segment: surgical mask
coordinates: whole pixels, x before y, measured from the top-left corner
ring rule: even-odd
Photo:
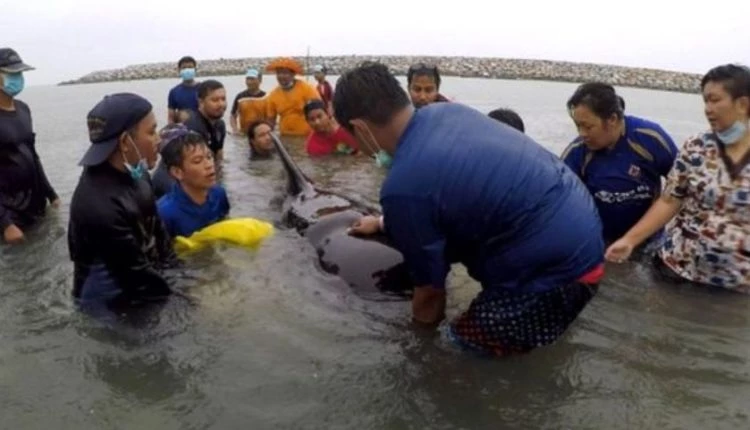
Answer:
[[[19,72],[19,73],[3,73],[3,84],[2,91],[6,94],[11,97],[15,97],[24,89],[25,83],[23,73]]]
[[[189,81],[194,79],[196,74],[196,72],[194,68],[185,68],[180,70],[180,77],[181,77],[183,81]]]
[[[387,169],[391,167],[393,160],[391,155],[381,149],[376,153],[375,158],[376,165],[379,167],[385,168]]]
[[[141,155],[134,141],[130,135],[128,135],[128,139],[129,138],[140,160],[134,166],[128,163],[124,155],[123,156],[124,161],[124,165],[133,180],[137,181],[141,179],[147,171],[148,167],[145,159]]]
[[[728,145],[732,145],[738,142],[743,138],[746,133],[748,128],[746,124],[738,120],[730,127],[723,131],[719,131],[715,132],[718,137],[724,144]]]
[[[375,154],[375,164],[379,167],[385,168],[387,169],[391,167],[393,160],[392,156],[382,149],[377,143],[375,138],[371,131],[367,127],[366,132],[368,138],[363,140],[370,150],[376,149]]]

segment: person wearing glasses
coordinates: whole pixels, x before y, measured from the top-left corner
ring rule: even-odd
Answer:
[[[407,74],[407,81],[410,98],[415,108],[420,108],[432,103],[439,102],[447,102],[450,100],[439,93],[441,82],[441,77],[437,66],[429,65],[422,63],[418,63],[409,68]]]

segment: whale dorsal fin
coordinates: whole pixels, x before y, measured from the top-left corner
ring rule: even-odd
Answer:
[[[279,138],[275,133],[271,133],[272,140],[281,159],[288,176],[288,180],[287,191],[290,195],[295,196],[301,193],[308,194],[314,194],[315,190],[310,179],[306,177],[299,167],[294,161]]]

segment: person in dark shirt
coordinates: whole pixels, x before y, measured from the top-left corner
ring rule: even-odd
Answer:
[[[164,159],[165,155],[164,150],[167,144],[177,135],[179,131],[185,128],[185,124],[169,124],[159,131],[160,142],[159,147],[159,151],[161,156],[156,168],[151,175],[151,181],[156,200],[168,193],[176,182],[174,178],[169,174],[169,170]]]
[[[439,102],[447,102],[450,100],[439,92],[441,84],[441,77],[437,66],[418,63],[411,66],[407,72],[407,82],[410,98],[415,108],[420,108],[432,103]]]
[[[505,108],[498,108],[488,113],[489,117],[512,127],[523,133],[525,130],[524,122],[523,121],[519,114],[511,109]]]
[[[263,99],[267,93],[259,88],[262,81],[262,76],[258,70],[254,68],[249,68],[246,73],[245,82],[247,88],[236,95],[231,108],[230,115],[230,124],[232,133],[237,134],[240,130],[244,133],[249,125],[255,121],[265,119],[265,102]]]
[[[327,112],[332,115],[332,108],[333,88],[326,78],[327,69],[322,65],[316,65],[313,67],[314,77],[317,82],[316,88],[321,97]]]
[[[12,48],[0,48],[0,227],[3,233],[3,238],[6,243],[18,243],[24,239],[24,230],[36,223],[44,214],[49,201],[53,207],[59,207],[60,201],[54,189],[49,182],[35,147],[35,137],[30,109],[27,104],[15,98],[24,88],[23,72],[35,69],[23,62],[19,55]]]
[[[567,102],[567,107],[578,131],[578,135],[560,157],[572,171],[578,175],[588,188],[595,201],[603,224],[603,235],[605,243],[610,244],[622,236],[641,219],[662,192],[662,177],[667,177],[677,157],[678,149],[670,136],[658,123],[624,113],[624,100],[618,96],[611,85],[599,82],[589,82],[579,86]],[[660,229],[638,251],[638,256],[648,258],[661,245],[664,231]]]
[[[400,251],[415,286],[412,301],[413,319],[416,323],[434,327],[445,317],[446,281],[452,263],[464,263],[470,276],[481,284],[482,290],[466,311],[449,325],[448,336],[462,347],[501,356],[526,352],[558,340],[595,294],[604,272],[601,224],[593,200],[582,182],[553,154],[526,135],[467,106],[456,103],[434,103],[417,110],[409,102],[408,96],[385,65],[368,62],[340,76],[334,98],[335,119],[354,134],[362,151],[390,169],[379,194],[385,221],[384,231],[394,247]],[[365,216],[355,224],[360,235],[381,229],[378,217]]]
[[[161,152],[163,161],[169,172],[176,180],[170,191],[158,200],[157,207],[160,216],[169,234],[173,237],[179,236],[188,237],[195,232],[223,219],[229,214],[230,206],[225,189],[216,183],[216,175],[212,153],[203,137],[181,125],[174,125],[170,131],[169,140],[165,143]]]
[[[72,197],[68,234],[68,242],[70,257],[74,264],[74,284],[72,294],[83,310],[105,317],[139,305],[163,300],[172,293],[163,271],[178,264],[171,241],[157,212],[156,202],[146,170],[155,164],[159,139],[151,103],[136,94],[119,93],[105,96],[87,115],[88,128],[91,145],[80,162],[84,169]]]
[[[195,79],[197,64],[196,60],[190,56],[184,56],[178,62],[178,69],[181,80],[181,83],[172,88],[168,95],[168,124],[182,122],[185,116],[183,112],[198,109],[197,86],[198,84]]]
[[[198,96],[199,104],[198,109],[190,112],[190,117],[185,121],[185,125],[191,130],[196,132],[205,138],[214,154],[216,160],[221,161],[223,157],[223,147],[226,134],[226,124],[222,119],[227,107],[226,96],[226,92],[223,84],[215,80],[207,80],[198,84]]]

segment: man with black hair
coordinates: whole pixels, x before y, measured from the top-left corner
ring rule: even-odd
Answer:
[[[266,159],[270,159],[275,150],[271,134],[273,131],[269,123],[265,121],[260,120],[254,122],[249,125],[247,132],[250,155],[250,160]]]
[[[391,167],[379,195],[385,221],[384,230],[395,247],[400,250],[415,284],[412,305],[413,320],[418,323],[432,326],[444,319],[446,278],[452,262],[462,262],[470,274],[483,288],[466,312],[450,324],[449,337],[464,347],[498,355],[526,352],[555,341],[569,326],[594,295],[604,271],[601,224],[591,197],[576,176],[554,155],[527,136],[501,124],[474,109],[457,103],[434,103],[416,110],[397,80],[383,64],[366,63],[340,76],[334,96],[335,115],[339,123],[353,132],[363,153],[374,154],[381,165]],[[353,233],[372,233],[381,227],[379,218],[365,217],[352,227]]]
[[[162,161],[169,173],[176,181],[169,192],[160,198],[157,204],[159,214],[167,230],[172,237],[181,236],[188,237],[195,232],[224,218],[228,215],[230,207],[226,192],[223,187],[217,185],[213,154],[202,136],[179,124],[161,132],[166,139],[161,151]]]
[[[522,118],[514,111],[510,109],[506,108],[498,108],[488,113],[489,117],[514,128],[521,132],[525,132],[525,127]]]
[[[170,239],[157,213],[156,202],[146,171],[155,164],[159,139],[156,122],[151,103],[136,94],[119,93],[106,96],[92,108],[87,117],[91,145],[80,162],[84,169],[72,197],[68,230],[68,242],[70,257],[74,264],[74,279],[73,296],[83,309],[94,313],[113,316],[122,308],[162,299],[171,294],[171,289],[163,275],[163,270],[177,263]]]
[[[185,122],[187,128],[203,136],[213,153],[216,160],[221,161],[223,157],[223,147],[226,134],[226,125],[223,119],[223,116],[227,108],[226,91],[222,83],[215,80],[211,79],[201,82],[198,86],[198,109],[190,112],[190,116]]]
[[[167,123],[169,124],[181,122],[183,115],[183,111],[198,110],[197,83],[195,79],[197,63],[193,57],[189,56],[183,56],[178,62],[178,71],[182,82],[171,89],[168,96],[168,116]]]

